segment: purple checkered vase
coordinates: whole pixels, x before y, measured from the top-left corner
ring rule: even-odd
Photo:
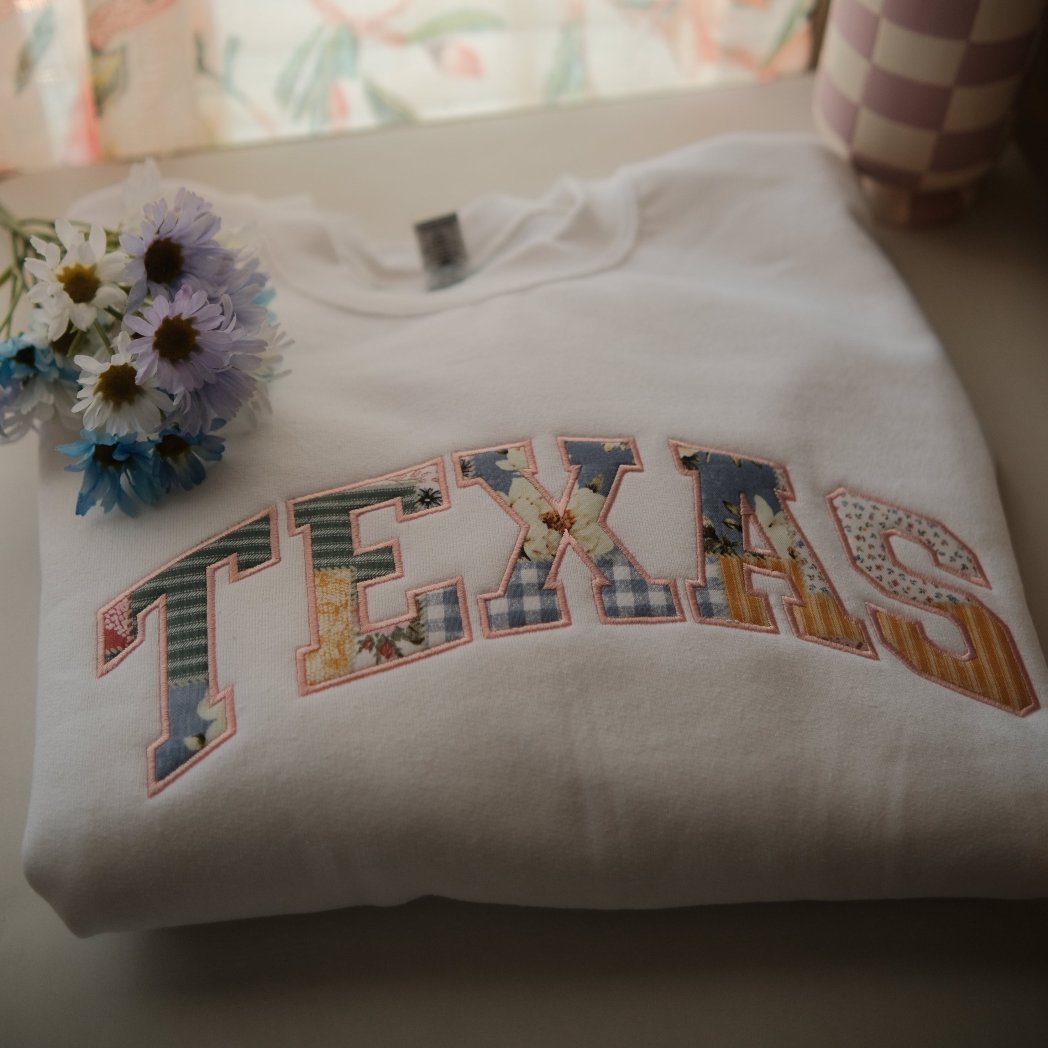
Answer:
[[[955,218],[969,205],[978,184],[1008,142],[1013,103],[1036,41],[1047,0],[833,0],[816,76],[814,108],[816,122],[825,141],[853,165],[877,218],[902,225],[929,225]]]

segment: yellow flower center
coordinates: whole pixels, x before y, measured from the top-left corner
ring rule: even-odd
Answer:
[[[142,391],[137,382],[136,368],[129,364],[115,364],[108,367],[99,377],[95,387],[97,395],[110,404],[117,407],[132,403],[141,395]]]
[[[154,240],[146,250],[143,259],[147,279],[155,283],[170,284],[182,274],[184,267],[184,255],[180,244],[168,238],[161,238]]]
[[[555,511],[551,511],[541,514],[540,519],[547,527],[561,534],[570,530],[575,523],[576,519],[574,512],[569,509],[562,516]]]
[[[79,264],[73,264],[66,267],[60,272],[55,275],[72,301],[77,304],[89,303],[93,300],[101,285],[94,266],[86,266]]]
[[[192,322],[184,317],[175,315],[164,318],[155,330],[153,341],[155,352],[165,361],[175,364],[183,362],[199,348],[196,335],[196,330]]]

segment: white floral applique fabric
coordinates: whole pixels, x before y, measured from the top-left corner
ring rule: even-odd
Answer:
[[[530,443],[456,454],[460,485],[480,485],[522,526],[518,548],[509,565],[499,592],[480,597],[485,634],[494,635],[565,625],[571,620],[556,576],[559,559],[569,546],[575,549],[593,573],[598,612],[604,622],[678,621],[683,617],[674,583],[650,578],[604,521],[625,471],[640,468],[634,442],[559,439],[564,465],[575,477],[558,501],[536,481],[534,458]]]

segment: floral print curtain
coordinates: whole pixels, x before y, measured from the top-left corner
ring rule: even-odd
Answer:
[[[811,52],[810,14],[815,0],[0,0],[0,172],[164,153],[189,148],[322,134],[416,120],[429,120],[700,85],[753,81],[806,68]]]

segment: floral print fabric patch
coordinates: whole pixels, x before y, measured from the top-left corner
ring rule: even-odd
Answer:
[[[214,573],[227,564],[231,583],[277,563],[279,558],[274,507],[191,549],[140,582],[101,609],[98,614],[98,677],[113,671],[145,638],[145,619],[156,611],[160,654],[160,736],[149,748],[147,762],[148,793],[154,794],[236,731],[232,688],[219,690],[216,662]]]
[[[695,477],[696,520],[701,522],[698,537],[700,578],[688,584],[696,618],[714,623],[771,632],[777,632],[768,597],[752,589],[752,573],[781,577],[788,582],[793,595],[783,599],[796,636],[875,658],[863,623],[846,612],[823,568],[785,503],[794,497],[786,469],[782,465],[674,441],[669,442],[680,470]]]
[[[1039,707],[1029,677],[1007,626],[972,594],[934,580],[901,564],[891,544],[896,538],[924,547],[936,568],[984,588],[989,586],[976,556],[946,525],[898,506],[842,488],[826,498],[837,528],[854,567],[885,596],[951,620],[959,630],[966,649],[960,655],[931,640],[919,620],[867,604],[882,641],[906,664],[918,674],[978,700],[1020,715]]]
[[[560,561],[569,547],[576,551],[593,575],[593,588],[598,614],[604,622],[675,622],[684,619],[674,582],[650,578],[605,522],[625,472],[642,468],[633,440],[559,439],[562,463],[571,476],[558,501],[539,482],[531,442],[459,453],[454,457],[460,486],[481,486],[518,524],[521,530],[499,591],[479,597],[484,635],[494,636],[567,625],[572,621],[557,577]]]
[[[368,547],[361,541],[359,516],[385,506],[394,507],[398,521],[448,509],[447,487],[442,460],[437,459],[404,471],[338,489],[288,501],[289,533],[303,535],[307,552],[307,595],[312,641],[298,653],[300,691],[305,694],[366,674],[390,668],[393,664],[431,655],[471,639],[461,578],[450,579],[408,593],[408,611],[384,623],[371,623],[367,611],[366,593],[369,586],[402,577],[399,542],[393,540]]]
[[[572,620],[559,574],[563,558],[572,550],[590,573],[596,616],[607,625],[686,623],[677,580],[652,577],[607,522],[627,474],[643,469],[634,439],[561,438],[557,442],[565,477],[559,497],[539,482],[533,444],[525,441],[452,454],[457,485],[494,501],[519,528],[497,591],[477,595],[482,632],[487,639],[569,626]],[[305,603],[310,635],[294,656],[298,693],[304,696],[472,643],[473,635],[463,576],[440,579],[403,593],[403,612],[377,622],[369,610],[369,589],[405,578],[399,539],[364,542],[360,522],[366,514],[391,509],[398,522],[425,530],[427,517],[452,508],[443,457],[413,467],[286,501],[287,532],[299,542],[305,565]],[[771,597],[754,585],[762,575],[787,586],[781,610],[796,638],[878,661],[866,620],[848,612],[788,504],[795,498],[786,467],[770,461],[670,439],[667,445],[675,470],[692,485],[698,578],[682,580],[695,624],[726,626],[767,634],[779,633]],[[108,602],[97,614],[97,676],[110,674],[144,640],[146,619],[155,613],[159,653],[160,732],[147,751],[147,791],[153,796],[236,732],[232,687],[220,688],[216,657],[215,574],[225,566],[232,583],[280,562],[276,504],[179,555]],[[925,551],[942,574],[987,589],[990,585],[974,553],[947,526],[913,511],[840,487],[824,502],[854,569],[889,601],[947,618],[965,642],[959,652],[931,640],[920,620],[868,601],[866,608],[887,651],[916,675],[1020,717],[1040,708],[1025,667],[1007,625],[972,593],[909,568],[897,558],[892,542],[906,541]],[[705,663],[695,663],[695,685],[699,685]],[[473,494],[456,496],[463,506]],[[289,636],[289,658],[297,640]]]

